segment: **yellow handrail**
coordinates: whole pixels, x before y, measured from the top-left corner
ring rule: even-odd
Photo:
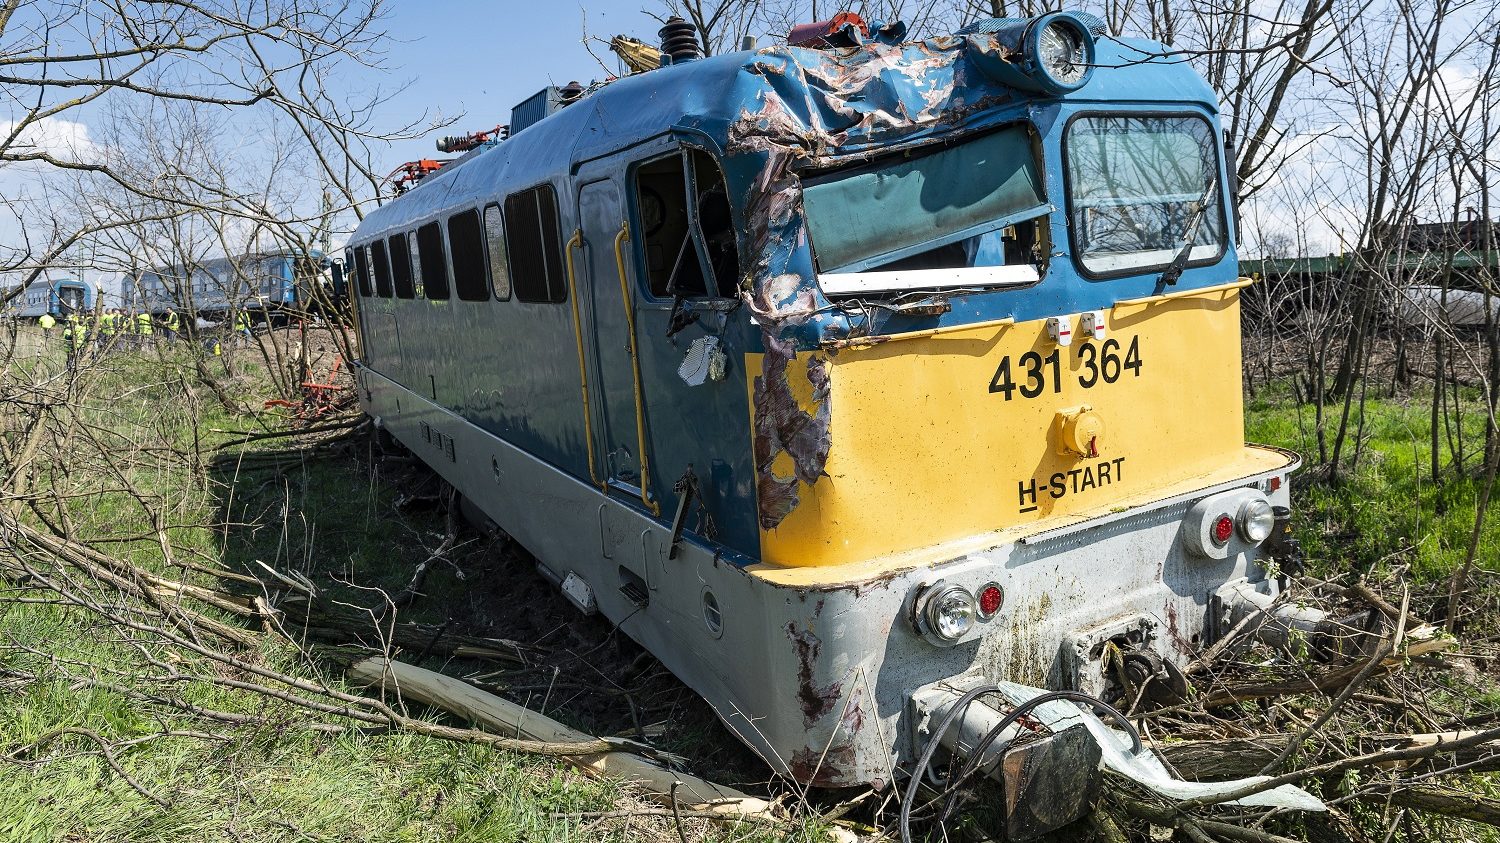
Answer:
[[[629,236],[628,221],[624,221],[614,240],[614,252],[628,329],[629,347],[634,383],[634,394],[639,458],[641,469],[640,497],[643,503],[656,515],[660,515],[660,505],[649,498],[649,469],[644,422],[643,391],[637,350],[633,303],[627,280],[622,245]]]
[[[1237,290],[1254,284],[1254,279],[1241,277],[1234,281],[1208,287],[1176,291],[1158,295],[1119,301],[1115,303],[1114,307],[1141,305],[1182,298]]]
[[[607,484],[598,477],[594,457],[589,394],[586,372],[586,363],[575,278],[573,251],[583,245],[583,230],[577,229],[568,242],[565,250],[570,299],[574,322],[580,378],[585,432],[585,442],[589,474],[592,482],[607,492]]]

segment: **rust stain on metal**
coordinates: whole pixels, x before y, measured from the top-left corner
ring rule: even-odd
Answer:
[[[1194,658],[1197,654],[1193,645],[1182,637],[1178,623],[1179,618],[1177,608],[1173,600],[1169,599],[1165,603],[1166,634],[1174,649],[1182,656],[1189,659]]]
[[[821,688],[814,682],[814,670],[821,648],[821,639],[809,628],[799,630],[794,620],[788,623],[785,628],[789,638],[793,643],[798,659],[798,687],[797,698],[804,717],[804,724],[809,727],[833,710],[841,694],[842,682],[835,682]]]
[[[788,763],[788,771],[793,778],[806,784],[821,787],[840,787],[861,783],[852,781],[841,775],[843,771],[854,769],[856,760],[853,746],[848,741],[836,743],[825,750],[806,747],[794,753]]]

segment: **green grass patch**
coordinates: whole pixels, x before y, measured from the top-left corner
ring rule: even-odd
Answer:
[[[209,675],[254,679],[57,601],[48,590],[0,581],[0,843],[62,840],[460,841],[665,839],[660,817],[629,824],[561,818],[554,815],[631,808],[639,800],[621,784],[587,778],[560,761],[404,733],[324,732],[308,728],[319,716],[270,699],[203,680]],[[231,413],[199,379],[188,348],[180,347],[113,353],[80,375],[74,406],[56,411],[29,480],[40,513],[105,552],[166,576],[202,585],[223,586],[200,569],[251,570],[257,561],[305,574],[351,603],[378,604],[372,586],[394,592],[442,539],[444,519],[433,511],[397,512],[394,489],[357,458],[303,462],[281,470],[206,468],[213,447],[246,432],[280,427],[282,420]],[[338,664],[267,635],[244,659],[343,689]],[[241,351],[239,361],[210,358],[210,372],[242,404],[255,408],[274,395],[262,364]],[[61,390],[65,358],[55,347],[10,368],[9,376]],[[253,715],[255,723],[220,723],[141,697],[142,691],[231,714]],[[460,599],[465,584],[451,576],[431,580],[442,593],[423,609],[442,621],[444,600]],[[709,839],[772,839],[762,828],[712,829],[695,825]],[[86,729],[109,743],[125,776],[112,769],[92,738],[58,729]],[[11,415],[2,429],[9,445],[25,432],[23,416]],[[205,613],[233,624],[244,620],[210,610]],[[413,712],[444,721],[441,712]]]
[[[1482,479],[1481,467],[1485,416],[1478,394],[1461,393],[1462,409],[1458,422],[1440,430],[1438,477],[1432,475],[1431,393],[1419,391],[1400,397],[1368,397],[1363,410],[1362,449],[1353,469],[1344,468],[1331,483],[1318,463],[1319,451],[1314,406],[1298,403],[1285,382],[1261,390],[1246,406],[1246,438],[1299,452],[1306,466],[1293,483],[1294,526],[1315,571],[1361,571],[1378,575],[1405,564],[1419,583],[1431,583],[1449,575],[1464,558],[1470,541]],[[1478,554],[1481,565],[1500,551],[1500,519],[1490,517],[1482,529]],[[1333,404],[1325,409],[1328,441],[1330,449],[1341,407]],[[1344,447],[1345,467],[1353,454],[1359,407],[1352,410],[1349,440]],[[1463,447],[1453,447],[1459,436]]]

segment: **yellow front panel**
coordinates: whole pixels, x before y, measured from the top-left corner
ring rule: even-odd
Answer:
[[[1073,346],[1061,349],[1050,337],[1045,320],[968,328],[835,351],[804,352],[788,369],[794,394],[807,406],[812,390],[802,373],[808,356],[824,357],[830,382],[831,442],[825,477],[799,488],[800,503],[776,528],[761,531],[762,562],[788,566],[827,566],[891,556],[1024,525],[1041,528],[1083,513],[1106,513],[1126,500],[1143,502],[1172,494],[1177,486],[1233,469],[1269,470],[1274,464],[1243,444],[1238,289],[1227,289],[1116,306],[1106,313],[1106,340],[1088,338],[1073,315]],[[1062,419],[1089,406],[1104,433],[1074,435],[1074,442],[1094,440],[1097,457],[1065,450]],[[781,453],[773,463],[778,475],[791,476],[788,457]],[[754,356],[748,362],[750,389],[762,368]]]

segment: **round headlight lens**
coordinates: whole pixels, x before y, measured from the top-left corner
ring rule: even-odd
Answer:
[[[955,642],[971,630],[976,620],[977,608],[974,596],[961,586],[953,585],[936,590],[927,600],[923,610],[926,629],[929,633],[944,642]]]
[[[1273,530],[1275,521],[1274,511],[1270,503],[1262,498],[1255,498],[1245,502],[1240,508],[1237,518],[1241,534],[1247,540],[1253,543],[1260,543],[1270,536]]]
[[[1043,27],[1038,40],[1038,59],[1044,71],[1057,82],[1066,85],[1081,84],[1088,70],[1088,59],[1085,35],[1069,20],[1054,20]]]

